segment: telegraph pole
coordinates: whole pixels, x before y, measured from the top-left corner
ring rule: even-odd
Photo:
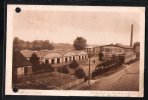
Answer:
[[[89,76],[88,85],[90,85],[90,77],[91,79],[90,74],[90,54],[88,55],[89,61]]]
[[[130,47],[132,47],[133,41],[133,23],[131,26],[131,34],[130,43]]]

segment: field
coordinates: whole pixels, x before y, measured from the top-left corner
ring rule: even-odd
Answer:
[[[49,72],[45,72],[43,73],[35,74],[31,76],[31,79],[26,79],[28,78],[24,79],[25,80],[21,83],[16,85],[18,88],[27,89],[58,89],[62,86],[66,84],[76,80],[76,79],[75,77],[71,75],[67,75],[62,73],[56,73],[58,72],[53,73]]]

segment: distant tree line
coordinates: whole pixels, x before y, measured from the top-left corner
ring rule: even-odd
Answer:
[[[17,37],[15,37],[13,41],[13,49],[14,51],[25,50],[43,50],[47,49],[50,50],[54,49],[54,46],[52,42],[51,44],[49,40],[47,40],[43,41],[45,40],[35,40],[31,42],[30,41],[26,41],[22,40]]]

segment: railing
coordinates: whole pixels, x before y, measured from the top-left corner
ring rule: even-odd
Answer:
[[[68,83],[67,84],[60,87],[60,89],[65,90],[77,85],[83,82],[84,82],[84,78],[80,79],[78,79],[72,82]]]

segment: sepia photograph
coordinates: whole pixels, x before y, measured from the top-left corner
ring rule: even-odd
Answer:
[[[145,18],[145,8],[141,7],[99,6],[76,6],[36,5],[7,5],[7,34],[6,41],[7,39],[6,52],[6,64],[5,87],[5,95],[44,95],[51,96],[49,95],[64,96],[108,96],[131,97],[143,97],[144,87],[144,52]]]

